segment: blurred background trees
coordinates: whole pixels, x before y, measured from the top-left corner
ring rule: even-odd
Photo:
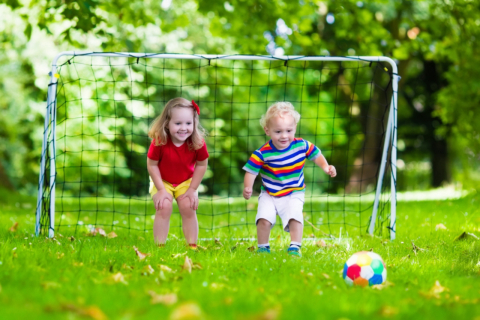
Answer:
[[[480,113],[475,110],[480,102],[480,61],[478,44],[480,37],[480,2],[467,0],[385,1],[330,1],[229,0],[142,1],[132,0],[101,1],[39,0],[26,1],[11,0],[0,3],[0,113],[0,183],[2,187],[34,193],[37,186],[46,95],[52,58],[59,52],[69,50],[229,54],[324,55],[385,55],[397,60],[401,77],[399,93],[399,137],[398,183],[401,190],[424,189],[458,181],[466,187],[474,186],[480,178],[478,167],[480,147]]]

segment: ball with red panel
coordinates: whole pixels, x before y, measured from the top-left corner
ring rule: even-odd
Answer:
[[[385,264],[381,257],[377,254],[373,252],[362,251],[354,254],[349,258],[345,264],[343,272],[343,277],[346,283],[351,286],[363,286],[361,287],[384,284],[386,280],[387,272]]]

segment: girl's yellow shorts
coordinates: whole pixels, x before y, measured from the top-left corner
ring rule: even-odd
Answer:
[[[162,180],[165,187],[166,191],[170,194],[176,199],[185,193],[191,184],[192,178],[189,179],[174,187],[172,184],[164,180]],[[151,194],[152,198],[154,194],[158,192],[158,191],[154,184],[152,180],[150,178],[150,186],[149,193]]]

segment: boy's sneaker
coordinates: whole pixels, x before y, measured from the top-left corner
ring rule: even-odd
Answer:
[[[302,256],[299,248],[290,247],[287,251],[288,255],[299,257],[301,257]]]
[[[196,244],[189,244],[189,246],[188,246],[190,250],[197,251],[198,249],[198,248]]]
[[[257,249],[257,253],[270,253],[270,249],[265,247],[262,247]]]

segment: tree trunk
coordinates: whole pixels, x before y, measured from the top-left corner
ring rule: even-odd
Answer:
[[[345,190],[346,193],[363,193],[373,189],[377,182],[377,175],[381,160],[383,145],[385,134],[383,131],[386,126],[386,122],[384,117],[388,118],[388,111],[385,113],[385,109],[389,110],[390,106],[390,96],[384,95],[375,90],[370,101],[362,106],[360,109],[361,122],[364,139],[363,147],[357,155]],[[373,82],[380,83],[379,78]]]
[[[448,154],[448,147],[447,140],[435,133],[436,128],[441,124],[441,119],[437,117],[432,116],[432,112],[435,110],[436,96],[437,92],[445,85],[438,72],[439,65],[433,61],[424,61],[424,71],[426,87],[425,111],[427,112],[430,118],[429,120],[427,136],[430,150],[430,158],[432,179],[431,182],[433,187],[440,187],[446,182],[450,182],[451,178]]]
[[[10,180],[5,171],[4,167],[0,161],[0,187],[5,188],[11,190],[15,189],[10,181]]]

